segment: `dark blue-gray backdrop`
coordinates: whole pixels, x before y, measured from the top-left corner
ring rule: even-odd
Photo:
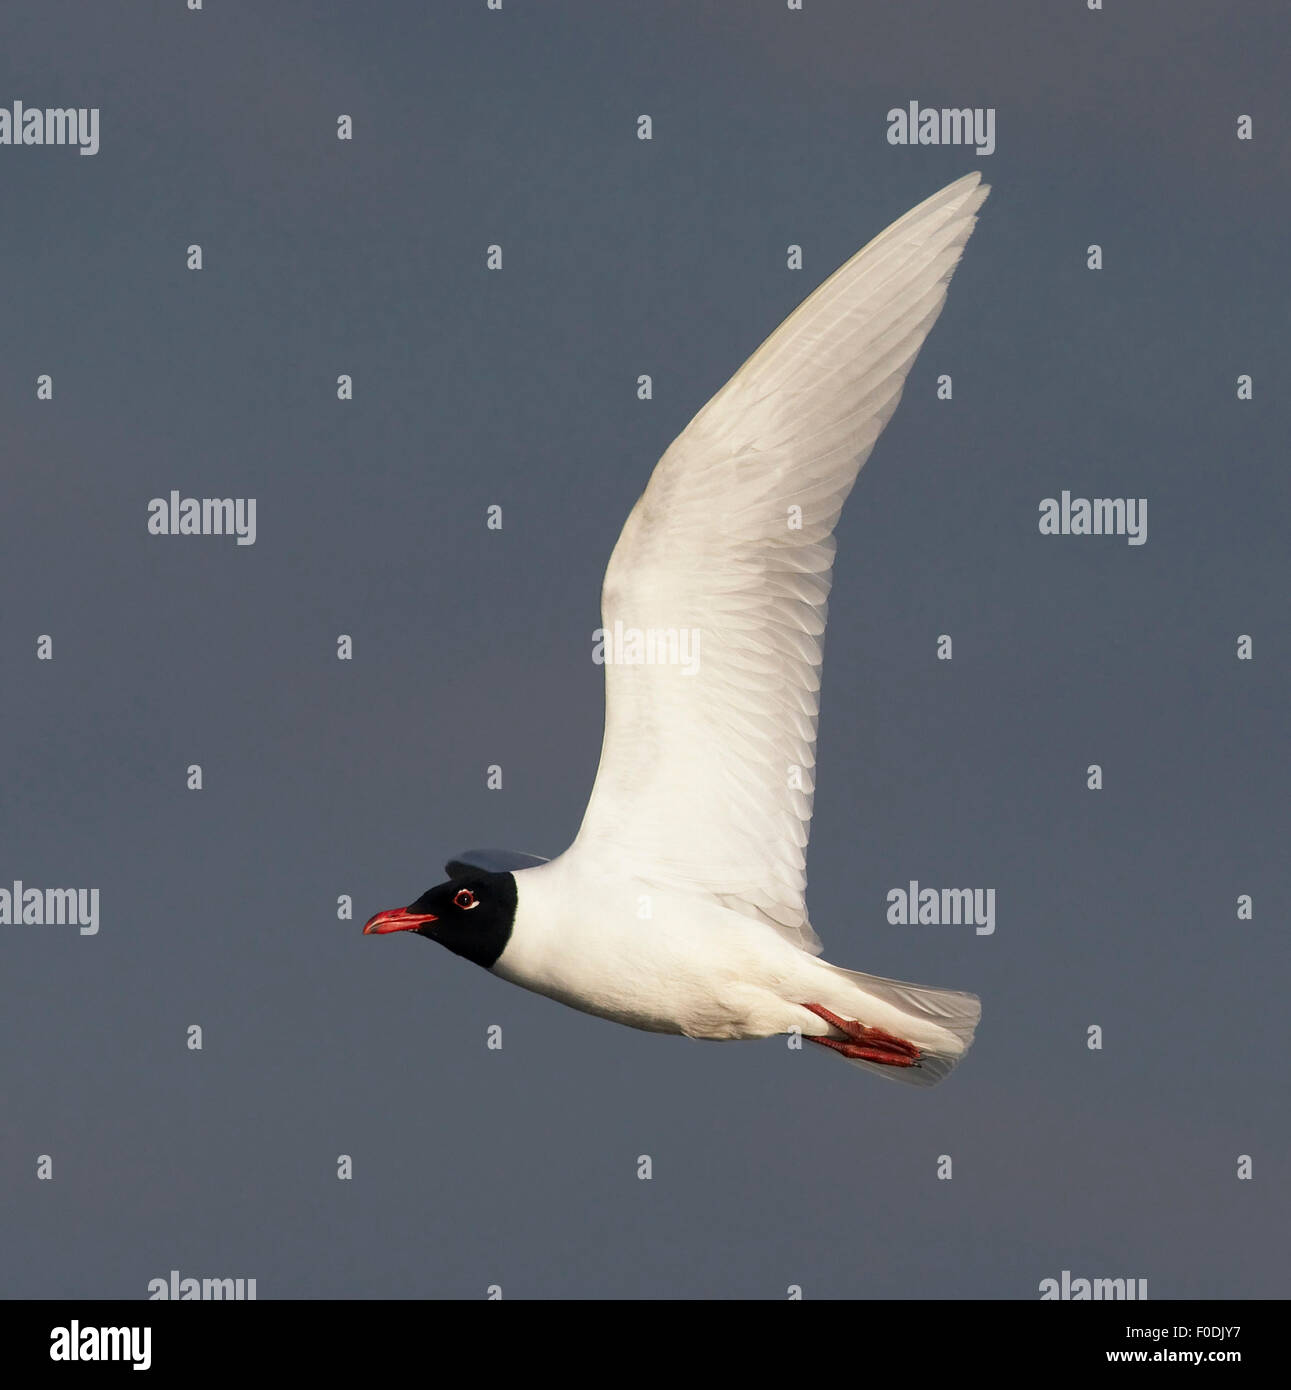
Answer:
[[[1146,1277],[1150,1297],[1287,1294],[1287,546],[1286,5],[894,3],[523,4],[155,3],[9,6],[0,25],[0,105],[100,107],[100,152],[0,146],[0,438],[4,450],[0,883],[99,887],[102,928],[1,926],[0,1293],[143,1297],[156,1276],[254,1277],[261,1296],[770,1296],[1033,1297],[1049,1275]],[[831,959],[874,972],[979,991],[985,1018],[967,1063],[931,1093],[887,1084],[781,1040],[725,1046],[633,1033],[526,994],[419,940],[364,940],[361,920],[434,884],[449,854],[482,843],[555,854],[576,832],[599,754],[602,672],[590,659],[601,575],[621,524],[662,449],[787,311],[892,218],[971,168],[994,186],[941,318],[843,518],[825,679],[809,905]],[[1037,503],[1062,491],[1149,498],[1149,542],[1040,536]],[[909,880],[997,889],[997,931],[888,925],[884,895]],[[146,503],[169,493],[258,498],[257,542],[149,536]],[[889,145],[886,112],[907,103],[996,109],[997,152]]]

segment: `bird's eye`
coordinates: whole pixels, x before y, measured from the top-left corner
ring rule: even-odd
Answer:
[[[468,910],[478,906],[478,901],[472,891],[468,889],[461,889],[455,895],[453,901],[456,906],[461,909]]]

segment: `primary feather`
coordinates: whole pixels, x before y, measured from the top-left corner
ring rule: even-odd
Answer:
[[[925,200],[850,259],[789,316],[696,416],[664,454],[623,529],[605,576],[601,609],[605,630],[699,631],[699,658],[695,675],[663,664],[606,664],[606,727],[595,786],[574,848],[662,886],[707,891],[719,904],[762,922],[813,955],[821,950],[805,907],[805,857],[812,807],[822,646],[839,514],[862,466],[899,401],[907,373],[942,307],[947,286],[989,189],[972,173]]]

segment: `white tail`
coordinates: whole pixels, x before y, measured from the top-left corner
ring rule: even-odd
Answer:
[[[971,1046],[982,1009],[977,996],[963,992],[924,986],[848,970],[820,961],[821,966],[850,987],[832,994],[837,1001],[828,1005],[842,1016],[856,1019],[868,1025],[881,1027],[919,1046],[922,1054],[920,1065],[911,1068],[846,1058],[851,1064],[893,1080],[924,1087],[935,1085],[950,1073]]]

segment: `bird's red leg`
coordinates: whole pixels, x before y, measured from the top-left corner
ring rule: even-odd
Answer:
[[[844,1019],[817,1003],[805,1003],[803,1006],[845,1034],[848,1041],[816,1036],[805,1035],[809,1041],[837,1050],[846,1057],[888,1065],[909,1067],[920,1065],[921,1051],[913,1044],[875,1027],[868,1027],[853,1020]]]

